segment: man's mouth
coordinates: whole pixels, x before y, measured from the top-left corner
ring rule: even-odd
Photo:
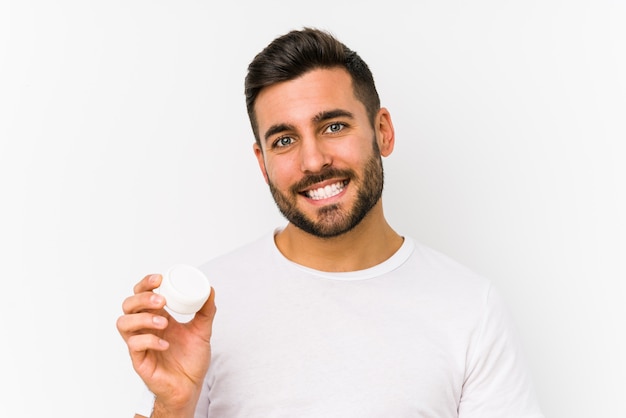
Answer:
[[[303,194],[307,197],[313,200],[320,200],[329,198],[337,195],[343,191],[349,181],[347,180],[342,180],[335,183],[324,186],[316,189],[312,189],[304,191]]]

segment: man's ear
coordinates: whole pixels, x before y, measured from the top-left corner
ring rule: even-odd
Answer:
[[[378,113],[375,122],[376,136],[381,155],[385,157],[389,156],[393,151],[395,143],[395,132],[389,111],[385,108],[381,108]]]
[[[266,183],[269,183],[264,159],[264,155],[262,150],[260,146],[255,142],[253,145],[253,149],[260,169],[262,173]]]

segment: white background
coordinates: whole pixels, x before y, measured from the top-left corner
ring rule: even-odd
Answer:
[[[626,408],[625,197],[626,84],[626,5],[622,0],[530,1],[289,1],[4,1],[0,2],[0,227],[1,287],[0,417],[129,417],[141,386],[114,325],[123,301],[139,278],[179,262],[198,264],[283,224],[255,163],[243,95],[243,78],[251,57],[276,36],[307,25],[329,29],[367,61],[375,76],[383,103],[390,110],[396,127],[397,150],[386,160],[385,209],[391,224],[399,231],[448,254],[494,281],[506,298],[518,324],[544,412],[549,418],[626,417]]]

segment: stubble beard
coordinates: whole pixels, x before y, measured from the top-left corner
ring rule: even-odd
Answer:
[[[278,208],[285,218],[296,227],[319,238],[330,238],[338,236],[350,231],[360,223],[381,198],[384,184],[384,172],[379,150],[375,140],[373,154],[364,167],[361,179],[353,170],[340,170],[332,168],[327,169],[317,174],[305,177],[290,189],[289,194],[283,193],[276,188],[270,180],[268,184],[273,197]],[[349,178],[350,184],[358,186],[357,198],[351,210],[346,210],[339,204],[326,205],[317,210],[316,219],[311,219],[297,208],[298,190],[330,178]]]

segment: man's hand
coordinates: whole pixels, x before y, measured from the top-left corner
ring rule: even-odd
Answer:
[[[134,286],[134,294],[122,302],[124,315],[118,318],[117,328],[128,347],[134,369],[156,397],[154,416],[192,417],[199,397],[205,375],[210,363],[211,354],[210,341],[213,319],[216,312],[213,288],[208,300],[189,323],[179,323],[164,310],[166,300],[152,291],[160,285],[162,279],[161,275],[148,275]]]

